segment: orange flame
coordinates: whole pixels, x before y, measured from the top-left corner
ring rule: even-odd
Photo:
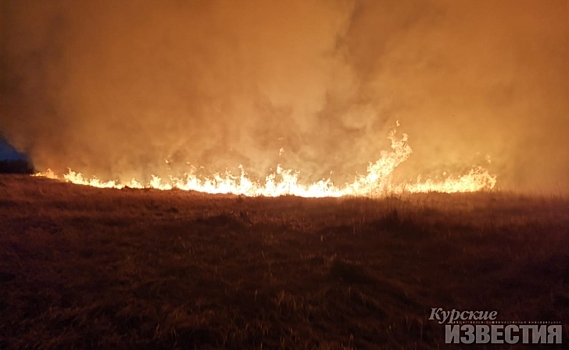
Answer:
[[[334,185],[330,179],[325,179],[309,185],[298,184],[298,173],[289,169],[284,169],[279,165],[274,173],[266,177],[264,183],[253,182],[247,175],[245,170],[240,166],[241,173],[239,177],[228,173],[223,174],[216,173],[210,178],[201,179],[192,173],[186,174],[182,177],[170,177],[166,180],[153,175],[151,182],[145,185],[134,179],[127,182],[107,181],[102,181],[96,177],[86,178],[80,173],[75,172],[70,169],[63,176],[64,180],[75,184],[86,185],[102,188],[152,188],[162,190],[169,190],[174,188],[216,194],[236,194],[250,196],[265,196],[274,197],[284,195],[294,195],[304,197],[376,196],[392,194],[426,192],[442,192],[446,193],[465,192],[473,192],[493,189],[496,183],[496,176],[489,174],[487,170],[481,167],[474,167],[469,173],[459,176],[449,176],[441,181],[426,180],[413,183],[393,184],[391,180],[392,174],[396,167],[410,157],[412,150],[407,141],[408,137],[405,133],[400,139],[396,139],[394,130],[389,133],[388,138],[391,142],[392,152],[382,151],[379,159],[368,166],[366,175],[360,175],[352,182],[338,187]],[[49,169],[35,175],[55,179],[62,179]]]

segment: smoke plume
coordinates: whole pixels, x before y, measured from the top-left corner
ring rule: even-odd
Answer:
[[[278,165],[300,171],[304,182],[331,176],[338,181],[348,181],[390,146],[385,136],[399,119],[401,132],[407,132],[414,156],[397,170],[400,179],[464,172],[474,165],[482,165],[498,175],[499,186],[510,189],[569,192],[569,2],[565,0],[402,0],[300,0],[282,1],[178,0],[152,1],[0,0],[2,15],[0,22],[0,132],[20,151],[27,153],[37,169],[63,173],[68,168],[105,179],[148,180],[151,173],[159,176],[180,175],[194,167],[205,175],[227,170],[237,173],[239,164],[255,176],[264,176]]]

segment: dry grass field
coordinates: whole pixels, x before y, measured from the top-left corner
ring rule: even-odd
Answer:
[[[445,349],[444,326],[428,319],[432,307],[462,310],[496,310],[500,321],[563,321],[563,339],[566,347],[569,333],[569,199],[550,197],[528,197],[505,193],[404,195],[378,199],[354,198],[305,199],[295,197],[257,198],[172,191],[91,188],[22,175],[0,175],[0,349]]]

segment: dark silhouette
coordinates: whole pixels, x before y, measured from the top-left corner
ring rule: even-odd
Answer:
[[[30,162],[24,159],[17,159],[15,160],[0,160],[0,173],[5,174],[31,174],[35,173],[34,168]]]

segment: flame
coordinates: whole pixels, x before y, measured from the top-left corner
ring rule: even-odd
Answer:
[[[277,166],[276,172],[267,176],[263,183],[253,181],[248,177],[244,168],[240,166],[241,176],[236,176],[229,173],[221,174],[217,173],[209,178],[200,178],[192,173],[186,174],[182,177],[175,177],[171,176],[166,180],[153,175],[151,182],[145,185],[134,179],[127,182],[111,181],[102,181],[96,177],[88,178],[70,169],[63,176],[63,180],[76,184],[92,186],[102,188],[123,188],[127,187],[139,189],[148,188],[163,190],[177,189],[215,194],[234,194],[250,196],[264,196],[275,197],[283,195],[294,195],[304,197],[376,196],[391,194],[426,192],[442,192],[446,193],[467,192],[473,192],[493,189],[496,183],[496,176],[489,174],[487,170],[479,166],[473,168],[466,174],[459,176],[451,175],[441,181],[436,181],[428,179],[424,181],[418,180],[414,183],[392,184],[392,174],[396,167],[410,157],[412,150],[407,141],[409,136],[405,133],[398,140],[393,129],[389,134],[388,138],[391,142],[391,152],[382,151],[379,159],[374,163],[370,163],[367,169],[367,173],[356,177],[354,181],[338,187],[328,178],[309,185],[298,184],[298,172]],[[45,172],[34,175],[60,180],[62,179],[49,169]]]

